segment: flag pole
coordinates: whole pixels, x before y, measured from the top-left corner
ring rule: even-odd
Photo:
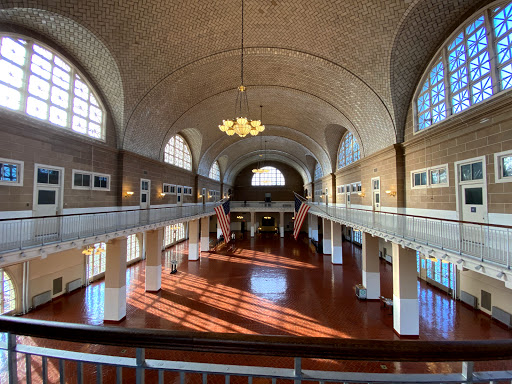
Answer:
[[[307,202],[307,199],[300,195],[295,192],[293,192],[296,197],[303,202]]]

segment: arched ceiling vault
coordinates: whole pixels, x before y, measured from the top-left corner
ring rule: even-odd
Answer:
[[[275,161],[287,164],[295,169],[301,175],[304,184],[311,182],[312,178],[305,165],[291,155],[275,151],[268,151],[265,158],[269,161]],[[247,166],[251,164],[257,166],[261,152],[256,151],[247,154],[239,158],[237,162],[233,163],[231,167],[227,169],[223,179],[223,182],[232,186],[239,172]]]

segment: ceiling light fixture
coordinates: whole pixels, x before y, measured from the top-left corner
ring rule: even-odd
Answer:
[[[244,1],[242,0],[242,15],[241,22],[242,26],[241,43],[241,84],[238,88],[235,106],[235,114],[236,118],[223,120],[222,124],[218,126],[220,130],[230,136],[237,134],[241,137],[245,137],[249,134],[253,136],[257,135],[265,130],[265,126],[261,124],[261,120],[252,120],[247,117],[249,114],[249,107],[246,89],[244,85],[244,36]]]

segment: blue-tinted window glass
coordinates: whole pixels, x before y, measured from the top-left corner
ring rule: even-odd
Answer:
[[[483,49],[487,48],[487,44],[486,29],[484,28],[480,28],[475,34],[471,35],[468,39],[468,55],[471,57],[475,55]]]
[[[450,80],[451,80],[451,88],[452,92],[456,92],[461,89],[467,86],[468,81],[467,76],[467,70],[465,66],[453,73]]]
[[[482,80],[474,85],[472,90],[473,92],[473,104],[479,103],[480,102],[486,99],[491,96],[492,96],[492,82],[490,77],[487,77]]]
[[[511,35],[507,35],[506,37],[501,40],[497,43],[497,47],[499,62],[503,63],[511,59],[512,57],[512,51],[511,47],[512,43],[512,37]]]
[[[457,113],[460,112],[469,107],[470,103],[469,102],[469,94],[467,90],[464,90],[458,94],[453,97],[452,101],[453,109],[453,113]]]
[[[12,164],[0,163],[0,181],[7,181],[14,182],[18,181],[18,166],[14,164]]]
[[[490,71],[490,67],[489,56],[488,52],[485,52],[480,55],[472,60],[471,59],[470,66],[470,70],[471,80],[476,80],[482,76],[487,75]]]
[[[509,4],[495,16],[493,21],[495,33],[496,37],[500,37],[510,30],[512,27],[512,4]]]

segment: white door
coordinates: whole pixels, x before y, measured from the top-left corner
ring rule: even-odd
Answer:
[[[182,206],[183,202],[183,186],[177,186],[177,206]]]
[[[150,187],[151,181],[146,179],[141,179],[140,198],[140,208],[142,209],[146,209],[150,207]]]
[[[50,216],[55,216],[62,213],[62,190],[64,169],[60,167],[54,167],[36,164],[35,167],[34,190],[33,207],[33,217]],[[34,234],[36,237],[45,236],[45,241],[49,241],[54,237],[58,237],[60,230],[60,218],[54,217],[51,217],[35,221]]]
[[[202,188],[202,201],[203,205],[205,204],[206,200],[206,188]]]
[[[350,208],[351,204],[350,198],[351,196],[351,185],[349,184],[347,185],[346,186],[346,207],[349,208]]]
[[[379,211],[381,210],[380,191],[380,177],[376,177],[378,178],[373,178],[371,179],[372,191],[372,207],[374,211]]]
[[[325,191],[325,203],[327,207],[328,204],[329,195],[328,192],[328,188],[326,188]]]

